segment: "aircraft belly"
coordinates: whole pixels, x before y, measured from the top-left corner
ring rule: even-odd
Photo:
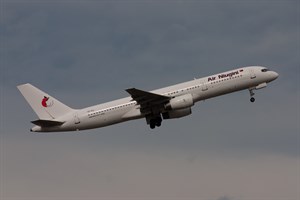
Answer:
[[[143,117],[142,113],[141,113],[140,109],[136,108],[134,108],[124,114],[123,116],[122,114],[122,119],[125,120],[139,119],[139,118]]]

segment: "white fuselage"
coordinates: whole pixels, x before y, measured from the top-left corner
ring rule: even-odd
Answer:
[[[264,67],[255,66],[251,67],[245,67],[198,79],[155,90],[151,91],[151,93],[159,94],[164,96],[168,96],[173,98],[187,94],[191,94],[193,99],[194,103],[207,99],[245,89],[259,89],[265,87],[267,83],[278,78],[278,73],[271,71],[263,71]],[[66,122],[60,126],[50,127],[46,127],[34,126],[31,130],[35,132],[43,132],[66,131],[82,130],[102,127],[135,119],[144,118],[145,114],[141,113],[139,104],[130,97],[128,97],[82,109],[78,109],[59,118],[57,120]]]

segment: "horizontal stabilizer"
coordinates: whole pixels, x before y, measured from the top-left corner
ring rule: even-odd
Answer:
[[[44,127],[48,127],[59,126],[65,123],[65,122],[58,121],[48,120],[34,120],[36,121],[32,121],[32,123],[38,126]]]

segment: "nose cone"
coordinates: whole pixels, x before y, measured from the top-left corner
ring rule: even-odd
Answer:
[[[279,74],[276,72],[272,71],[271,76],[272,80],[274,80],[278,78]]]

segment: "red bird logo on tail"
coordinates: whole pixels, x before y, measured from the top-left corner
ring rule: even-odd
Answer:
[[[44,108],[52,106],[53,104],[53,100],[51,103],[47,103],[47,102],[49,99],[49,97],[44,96],[44,98],[43,98],[41,103],[43,107],[46,107]]]

